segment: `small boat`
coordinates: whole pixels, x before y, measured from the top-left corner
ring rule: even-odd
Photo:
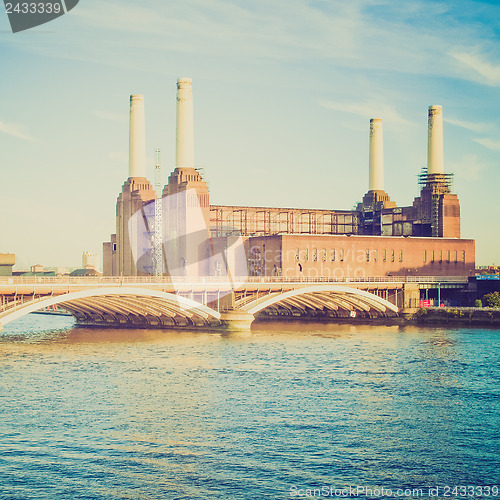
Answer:
[[[43,314],[50,315],[67,316],[71,316],[72,314],[68,311],[62,308],[60,308],[56,305],[51,305],[53,306],[48,306],[36,311],[32,312],[32,314]]]

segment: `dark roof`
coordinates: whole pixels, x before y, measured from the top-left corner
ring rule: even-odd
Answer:
[[[89,269],[83,268],[81,269],[77,269],[71,272],[69,276],[101,276],[101,273],[100,273],[94,269]]]

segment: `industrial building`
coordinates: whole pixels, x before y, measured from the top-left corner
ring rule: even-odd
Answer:
[[[88,251],[84,251],[82,255],[82,268],[85,269],[93,269],[97,270],[99,268],[98,261],[98,255],[95,253]]]
[[[103,245],[104,276],[132,276],[158,273],[158,256],[155,261],[155,247],[162,257],[161,274],[189,276],[214,276],[220,273],[220,265],[238,258],[237,272],[251,276],[330,277],[408,275],[431,276],[465,276],[475,274],[475,245],[473,240],[460,239],[460,205],[457,195],[452,192],[452,174],[445,173],[443,151],[443,119],[441,106],[430,106],[428,112],[428,161],[426,170],[419,175],[420,193],[411,206],[397,206],[384,189],[383,123],[380,119],[370,119],[369,190],[354,210],[321,210],[298,208],[256,207],[210,205],[208,186],[194,165],[194,136],[192,79],[182,78],[177,81],[177,117],[176,166],[162,192],[163,206],[162,232],[155,231],[155,208],[156,191],[145,175],[145,120],[143,95],[132,95],[130,99],[130,130],[129,175],[117,200],[116,213],[116,233]]]

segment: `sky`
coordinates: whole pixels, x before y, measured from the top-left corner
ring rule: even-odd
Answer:
[[[48,266],[80,266],[83,251],[102,253],[102,245],[115,231],[115,201],[128,175],[128,119],[130,94],[145,94],[148,177],[153,180],[154,149],[161,148],[164,181],[175,166],[175,101],[177,77],[193,78],[195,126],[195,167],[203,167],[213,204],[268,206],[327,209],[352,209],[368,189],[369,118],[384,119],[385,189],[399,206],[409,206],[418,194],[417,176],[427,162],[427,110],[430,105],[443,105],[445,170],[454,174],[454,189],[461,203],[462,237],[475,239],[477,265],[500,264],[500,198],[497,193],[500,183],[500,7],[496,1],[306,0],[190,0],[112,1],[83,0],[66,15],[39,27],[13,34],[4,9],[0,13],[0,252],[16,253],[16,270],[36,264]]]

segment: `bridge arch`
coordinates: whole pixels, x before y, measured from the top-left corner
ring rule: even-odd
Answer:
[[[372,293],[352,287],[343,285],[321,284],[322,285],[306,286],[285,292],[272,293],[246,303],[238,309],[253,315],[270,307],[289,309],[289,311],[295,310],[324,310],[337,311],[342,310],[348,312],[352,311],[385,316],[392,313],[398,314],[398,307],[386,300]]]
[[[196,301],[171,293],[143,288],[121,287],[109,287],[68,293],[49,297],[43,297],[9,309],[0,314],[0,331],[2,326],[30,313],[52,305],[59,305],[69,311],[76,317],[79,324],[98,326],[111,326],[115,325],[135,327],[148,326],[197,326],[210,325],[213,321],[218,322],[221,317],[220,313]]]

